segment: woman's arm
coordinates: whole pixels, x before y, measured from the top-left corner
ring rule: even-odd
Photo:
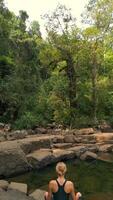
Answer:
[[[80,200],[78,199],[82,196],[80,192],[75,192],[74,184],[72,183],[71,191],[71,195],[73,200]]]
[[[52,200],[52,181],[50,181],[48,189],[48,193],[47,200]]]
[[[74,185],[72,182],[71,184],[71,192],[72,200],[79,200],[76,198]]]

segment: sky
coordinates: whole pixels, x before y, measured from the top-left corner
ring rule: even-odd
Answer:
[[[67,7],[72,9],[72,13],[75,18],[76,16],[77,21],[77,25],[80,26],[81,26],[81,20],[80,16],[83,11],[84,11],[84,7],[88,2],[88,0],[5,0],[7,7],[17,15],[18,15],[19,10],[26,10],[29,16],[29,21],[37,20],[39,22],[42,34],[44,34],[44,23],[42,19],[41,20],[41,15],[42,15],[48,12],[49,10],[50,12],[53,11],[56,7],[59,2],[60,3],[66,5]]]

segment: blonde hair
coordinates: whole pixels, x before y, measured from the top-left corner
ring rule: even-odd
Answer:
[[[65,174],[67,170],[66,164],[64,162],[61,162],[57,163],[56,167],[56,171],[59,176],[61,176]]]

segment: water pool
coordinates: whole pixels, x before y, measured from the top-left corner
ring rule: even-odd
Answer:
[[[66,162],[68,170],[66,178],[71,180],[74,182],[76,189],[82,193],[84,198],[82,199],[87,200],[113,200],[113,163],[110,163],[102,161],[89,161],[91,162],[81,161],[71,160]],[[38,188],[42,189],[47,190],[47,187],[49,180],[57,178],[56,177],[55,168],[55,164],[52,165],[40,170],[27,173],[23,175],[8,179],[11,181],[20,182],[22,182],[28,184],[29,191],[30,193],[34,190]]]

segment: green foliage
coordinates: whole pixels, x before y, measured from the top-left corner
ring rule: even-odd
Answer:
[[[77,28],[76,21],[73,17],[70,9],[66,8],[66,6],[58,4],[57,8],[51,14],[47,14],[43,17],[46,21],[47,37],[45,40],[41,37],[40,26],[38,22],[36,21],[31,22],[30,27],[26,29],[26,23],[29,17],[26,11],[20,11],[18,16],[8,10],[3,0],[1,0],[0,3],[0,121],[12,123],[15,128],[30,128],[36,124],[45,126],[49,123],[56,122],[68,126],[79,127],[90,126],[103,119],[107,120],[113,124],[113,41],[113,18],[112,14],[113,6],[113,1],[101,0],[89,1],[84,17],[84,21],[88,23],[88,27],[83,30]]]
[[[13,127],[17,129],[30,128],[37,124],[37,118],[34,114],[34,113],[29,112],[25,112],[21,117],[16,120],[13,126]]]

